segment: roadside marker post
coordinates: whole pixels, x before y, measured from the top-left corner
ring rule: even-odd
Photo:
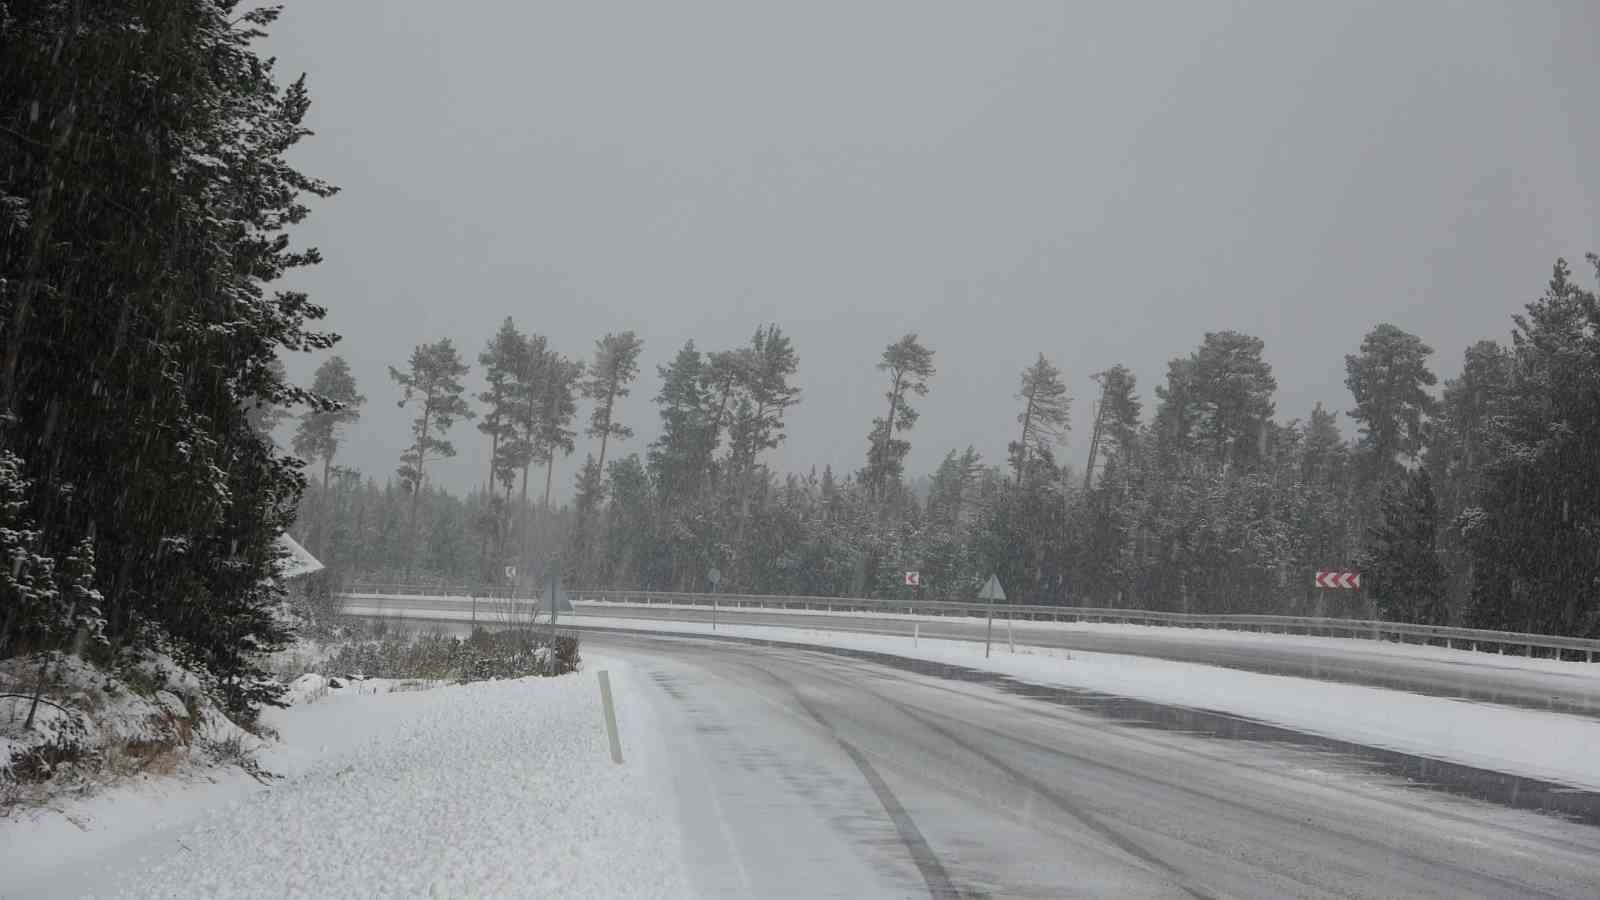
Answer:
[[[608,671],[600,669],[598,676],[602,702],[605,726],[607,731],[611,758],[614,764],[623,764],[623,759],[614,711],[614,707]]]
[[[714,632],[717,628],[717,590],[722,578],[722,574],[719,568],[713,567],[708,574],[708,578],[712,603],[712,628]]]
[[[561,577],[559,569],[552,565],[546,570],[546,591],[549,598],[550,609],[549,616],[550,636],[552,653],[554,651],[557,634],[556,628],[560,601],[561,587]]]
[[[920,623],[914,623],[914,630],[913,635],[914,643],[914,647],[918,647],[919,643]]]
[[[991,574],[990,578],[978,595],[978,599],[989,601],[985,645],[985,658],[990,658],[994,605],[997,600],[1002,602],[1006,599],[1005,594],[995,574]]]

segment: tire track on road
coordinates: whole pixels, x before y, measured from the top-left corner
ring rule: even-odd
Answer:
[[[888,698],[877,692],[856,685],[857,689],[871,694],[920,724],[985,761],[1040,795],[1125,849],[1182,879],[1181,873],[1121,835],[1096,814],[1084,810],[1054,787],[1025,773],[947,727],[933,723],[928,716],[945,719],[1036,751],[1064,756],[1084,765],[1094,766],[1131,779],[1146,781],[1212,803],[1233,807],[1264,818],[1281,821],[1286,826],[1300,827],[1307,824],[1296,819],[1233,801],[1166,779],[1074,754],[968,722],[954,719],[945,714]],[[1327,832],[1343,840],[1350,841],[1376,855],[1410,860],[1419,867],[1439,865],[1434,861],[1355,835],[1323,827]],[[1563,895],[1546,892],[1526,883],[1509,880],[1486,872],[1472,871],[1472,877],[1492,883],[1507,891],[1507,896],[1530,897],[1537,896],[1558,900]],[[1179,881],[1180,886],[1198,898],[1212,898],[1211,894],[1199,892],[1185,881]],[[1289,873],[1279,872],[1280,877],[1294,877]]]

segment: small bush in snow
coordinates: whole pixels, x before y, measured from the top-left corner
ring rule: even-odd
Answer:
[[[0,816],[19,804],[43,802],[60,793],[83,793],[125,778],[146,775],[168,775],[189,767],[235,763],[255,773],[248,755],[259,742],[223,713],[221,699],[205,678],[162,653],[140,649],[105,669],[68,654],[38,654],[0,661]],[[41,697],[37,709],[33,709],[33,696]]]
[[[458,682],[566,674],[577,670],[581,662],[578,637],[573,633],[555,633],[536,629],[476,630],[464,638],[437,631],[411,633],[383,627],[373,638],[353,641],[338,647],[318,667],[325,674],[400,679],[446,680]]]

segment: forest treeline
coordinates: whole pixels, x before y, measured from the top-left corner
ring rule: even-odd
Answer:
[[[525,586],[554,564],[569,584],[626,589],[705,591],[715,569],[723,592],[966,598],[996,571],[1012,601],[1199,612],[1370,615],[1408,621],[1583,635],[1600,634],[1600,302],[1559,259],[1544,293],[1511,318],[1511,343],[1483,340],[1466,349],[1459,376],[1439,384],[1425,340],[1389,324],[1378,324],[1344,360],[1345,408],[1316,407],[1291,417],[1275,405],[1277,384],[1259,338],[1232,331],[1208,333],[1194,350],[1174,358],[1148,397],[1123,365],[1092,374],[1095,389],[1074,399],[1062,372],[1043,352],[1020,368],[1007,458],[986,461],[971,447],[949,449],[935,470],[914,477],[904,469],[922,398],[936,388],[936,352],[911,333],[889,344],[876,362],[883,412],[864,425],[859,470],[777,472],[764,457],[785,439],[785,413],[800,401],[798,349],[776,324],[759,327],[746,345],[707,351],[690,341],[654,373],[657,439],[638,448],[616,402],[636,387],[642,342],[635,333],[607,334],[584,358],[568,358],[508,319],[476,355],[480,392],[464,387],[473,365],[448,339],[418,346],[387,386],[416,411],[396,473],[382,480],[335,464],[339,433],[355,407],[303,416],[293,446],[323,471],[302,505],[299,532],[346,577],[375,581],[435,579],[499,590],[511,565]],[[490,444],[490,460],[478,489],[458,497],[427,482],[427,463],[455,452],[449,436],[467,418]],[[1090,462],[1079,472],[1056,459],[1074,402],[1093,404]],[[573,454],[579,431],[589,440],[570,504],[552,507],[549,488],[557,462]],[[358,396],[341,359],[332,358],[310,389],[349,400]],[[1361,571],[1363,592],[1318,592],[1311,579],[1319,568]],[[1344,439],[1338,416],[1353,418],[1358,439]],[[904,585],[907,570],[920,572],[921,588]]]

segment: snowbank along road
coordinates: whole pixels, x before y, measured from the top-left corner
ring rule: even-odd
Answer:
[[[1032,646],[1135,655],[1260,672],[1404,690],[1415,693],[1600,717],[1600,663],[1593,666],[1346,638],[1296,636],[1141,626],[1017,622],[1013,625],[1019,638]],[[722,624],[802,627],[843,632],[909,635],[914,623],[910,617],[722,609],[716,615]],[[390,595],[349,601],[364,611],[413,616],[435,613],[452,618],[472,610],[470,598]],[[710,622],[711,611],[703,607],[630,607],[608,604],[579,604],[578,624],[587,616],[647,621]],[[986,623],[965,618],[916,617],[923,638],[983,641]],[[479,606],[482,620],[493,622],[494,604],[486,601]]]
[[[53,813],[0,821],[0,900],[52,898],[486,898],[490,897],[677,898],[694,896],[685,874],[669,765],[646,699],[656,688],[622,661],[595,653],[581,674],[465,685],[368,696],[355,687],[323,700],[262,714],[284,737],[261,754],[263,767],[281,777],[264,786],[219,770],[217,783],[127,785]],[[612,765],[600,714],[596,669],[610,668],[629,765]]]

